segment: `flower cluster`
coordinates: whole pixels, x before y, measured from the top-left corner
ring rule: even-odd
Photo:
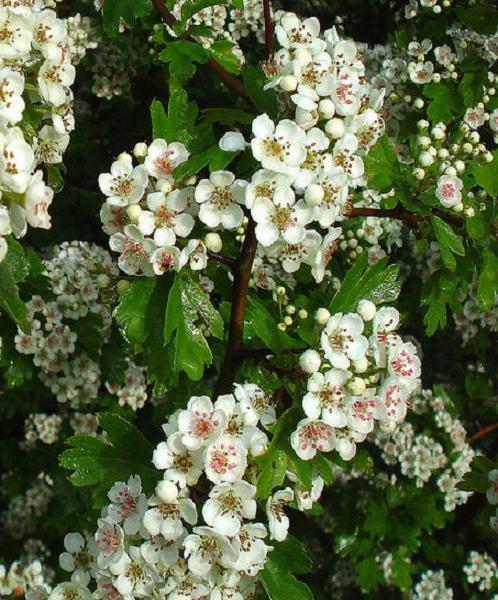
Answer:
[[[139,143],[133,152],[144,163],[134,166],[130,155],[122,153],[113,164],[110,172],[99,177],[100,188],[107,198],[101,212],[104,229],[111,236],[110,247],[120,253],[119,265],[127,273],[161,274],[169,270],[179,270],[188,263],[192,269],[206,268],[208,250],[220,251],[221,239],[208,234],[203,240],[192,236],[197,220],[204,229],[237,231],[246,223],[244,208],[249,212],[256,224],[255,230],[261,259],[280,263],[286,273],[294,273],[302,263],[309,265],[316,280],[322,281],[327,264],[337,247],[341,229],[333,225],[347,214],[349,191],[363,184],[364,166],[363,157],[383,131],[383,121],[378,112],[382,102],[382,94],[370,89],[364,78],[364,68],[353,42],[340,41],[335,31],[326,32],[322,40],[316,18],[300,22],[295,15],[284,13],[277,24],[277,36],[282,46],[267,69],[271,79],[269,85],[285,90],[290,118],[274,123],[267,114],[259,115],[252,124],[251,152],[262,168],[254,173],[250,182],[238,179],[229,171],[216,171],[195,186],[178,183],[172,176],[174,169],[189,158],[185,145],[157,139],[148,147]],[[247,147],[241,133],[229,132],[219,142],[223,150],[240,151]],[[292,83],[295,93],[288,95]]]
[[[74,127],[71,86],[75,77],[72,51],[74,47],[69,34],[67,20],[58,18],[53,10],[46,8],[42,2],[2,0],[0,4],[0,27],[2,34],[0,45],[0,171],[0,261],[8,251],[5,236],[11,234],[21,238],[26,232],[28,227],[50,228],[50,217],[47,211],[55,192],[46,184],[41,167],[56,165],[62,161],[62,156],[69,142],[69,134]]]
[[[444,509],[448,512],[454,511],[456,507],[467,502],[471,494],[458,489],[458,485],[469,470],[476,453],[466,441],[467,433],[460,420],[454,417],[448,410],[449,406],[443,395],[435,394],[429,390],[425,390],[414,398],[411,406],[414,417],[429,417],[431,429],[435,429],[437,434],[430,435],[425,427],[417,427],[415,423],[409,422],[404,423],[390,435],[379,433],[372,437],[374,442],[382,451],[382,457],[387,465],[399,465],[402,475],[416,481],[416,486],[422,488],[434,477],[437,486],[444,498]]]
[[[208,397],[192,397],[185,410],[176,411],[164,426],[166,440],[158,445],[153,454],[154,465],[165,473],[152,495],[143,494],[140,478],[134,475],[125,483],[116,483],[108,493],[110,503],[102,513],[94,538],[87,538],[75,532],[65,537],[65,551],[60,557],[61,568],[72,573],[71,582],[58,585],[47,597],[54,600],[70,592],[75,599],[92,597],[88,587],[92,577],[96,583],[95,597],[153,597],[156,593],[172,600],[203,597],[210,593],[212,597],[252,597],[256,575],[263,566],[270,548],[264,541],[268,534],[264,524],[256,521],[256,488],[249,480],[248,459],[262,455],[269,441],[264,429],[277,420],[270,397],[254,384],[235,385],[234,395],[220,396],[213,404]],[[292,491],[287,489],[277,493],[267,501],[271,537],[284,538],[286,534],[281,529],[286,518],[283,514],[283,505],[292,499]]]
[[[356,453],[356,443],[363,441],[374,429],[376,422],[385,430],[392,431],[402,422],[406,415],[408,402],[420,385],[420,363],[415,346],[410,342],[403,341],[396,331],[399,325],[400,315],[396,309],[384,306],[378,310],[371,301],[363,300],[358,303],[358,312],[331,315],[326,309],[318,309],[317,320],[322,327],[319,350],[307,350],[300,358],[301,367],[310,374],[307,385],[308,393],[303,397],[302,406],[306,416],[298,425],[291,437],[291,445],[301,459],[311,460],[318,451],[327,452],[336,449],[344,460],[350,460]]]
[[[468,556],[468,560],[466,565],[464,565],[463,570],[466,576],[467,580],[470,584],[476,584],[479,590],[483,592],[490,589],[496,581],[498,566],[491,556],[487,553],[482,554],[476,551],[471,551]]]

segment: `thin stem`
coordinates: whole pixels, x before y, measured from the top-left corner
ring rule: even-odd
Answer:
[[[207,63],[210,68],[229,89],[238,96],[249,102],[250,102],[250,99],[246,92],[243,82],[229,72],[220,64],[211,58]],[[171,12],[167,8],[163,0],[153,0],[163,22],[167,25],[172,28],[177,24],[177,20]]]
[[[229,392],[234,381],[238,366],[243,338],[245,314],[250,279],[257,246],[254,221],[250,218],[246,230],[240,257],[237,263],[234,275],[229,333],[225,354],[216,388],[216,395],[224,394]]]
[[[207,254],[209,259],[211,259],[224,265],[231,268],[234,268],[236,264],[236,260],[230,257],[225,256],[221,254],[209,251]]]
[[[408,222],[423,222],[428,220],[426,216],[397,209],[378,209],[372,208],[361,207],[357,208],[351,208],[348,212],[348,217],[366,217],[370,216],[375,217],[384,217],[396,219]]]
[[[489,425],[482,428],[473,435],[468,438],[467,439],[467,443],[471,443],[485,436],[489,433],[498,429],[498,423],[494,423],[494,424]]]

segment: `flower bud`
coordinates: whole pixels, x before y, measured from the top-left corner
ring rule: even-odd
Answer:
[[[296,90],[298,85],[298,80],[292,75],[286,75],[281,78],[280,82],[280,86],[283,91],[287,92],[291,92]]]
[[[178,498],[178,489],[176,485],[171,481],[163,480],[158,483],[156,487],[155,492],[161,501],[167,504],[172,504],[176,502]]]
[[[148,145],[142,142],[140,142],[136,144],[135,145],[133,149],[133,155],[138,159],[144,158],[146,157],[148,152]]]
[[[325,126],[325,130],[328,135],[335,139],[341,138],[345,132],[345,126],[343,120],[338,118],[335,118],[328,120]]]
[[[301,354],[299,360],[299,364],[302,370],[307,373],[311,374],[317,372],[321,365],[321,358],[319,353],[314,350],[310,349]]]
[[[361,317],[365,321],[371,321],[374,317],[376,313],[376,307],[374,303],[368,300],[363,299],[359,301],[357,308],[357,312]]]
[[[323,189],[320,185],[316,184],[312,184],[306,188],[304,196],[306,201],[311,205],[315,206],[320,204],[324,197],[324,193]]]
[[[129,205],[126,209],[126,213],[130,220],[132,221],[136,221],[141,213],[142,211],[141,207],[137,204],[132,204],[134,205]]]
[[[116,287],[118,295],[122,295],[130,288],[131,284],[128,280],[119,280]]]
[[[366,357],[362,357],[361,359],[357,361],[353,361],[353,368],[355,372],[360,373],[364,373],[368,368],[368,360]]]
[[[335,112],[335,106],[334,102],[330,99],[324,99],[319,102],[318,107],[319,112],[322,117],[326,119],[330,119],[334,116]]]
[[[360,395],[365,391],[366,387],[365,381],[361,378],[359,377],[355,377],[349,381],[348,386],[353,395]]]
[[[327,323],[331,316],[330,312],[325,308],[321,308],[317,309],[315,313],[315,321],[320,325],[324,325]]]
[[[108,287],[110,283],[110,279],[108,275],[104,273],[102,273],[97,276],[97,280],[96,280],[98,288],[102,289]]]
[[[223,243],[221,237],[218,233],[214,232],[210,232],[205,236],[204,240],[205,246],[206,244],[207,249],[213,252],[220,252],[223,246]]]

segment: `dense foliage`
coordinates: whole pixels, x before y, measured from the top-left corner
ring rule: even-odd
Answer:
[[[495,345],[498,331],[498,10],[492,0],[295,0],[283,3],[253,0],[0,0],[0,596],[36,600],[125,599],[213,600],[383,598],[426,600],[498,598],[498,428]]]

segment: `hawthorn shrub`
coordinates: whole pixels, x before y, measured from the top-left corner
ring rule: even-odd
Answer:
[[[208,0],[0,0],[0,405],[1,423],[0,596],[33,600],[137,599],[206,600],[397,598],[428,600],[498,598],[496,539],[498,531],[498,438],[495,346],[498,329],[498,74],[498,10],[491,0],[332,1]]]

